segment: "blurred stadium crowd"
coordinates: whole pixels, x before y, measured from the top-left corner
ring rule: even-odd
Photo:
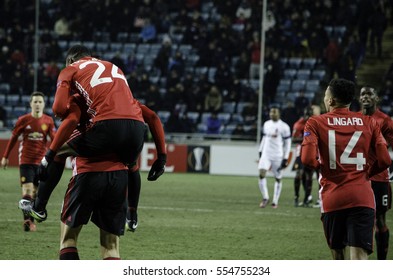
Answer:
[[[67,0],[40,0],[40,25],[38,89],[47,95],[47,113],[51,113],[51,106],[56,87],[56,80],[60,70],[64,67],[65,52],[71,46],[80,42],[92,49],[97,57],[112,61],[123,70],[135,97],[158,113],[162,120],[166,133],[201,133],[221,137],[225,135],[233,139],[256,140],[259,82],[259,74],[261,42],[262,0],[126,0]],[[268,118],[268,107],[272,102],[281,104],[282,118],[291,126],[302,114],[303,108],[310,104],[320,104],[323,90],[327,82],[334,76],[355,80],[356,69],[361,65],[366,52],[374,52],[381,58],[378,40],[388,24],[386,20],[393,1],[347,0],[277,0],[268,2],[266,23],[264,28],[266,32],[263,97],[263,121]],[[4,0],[0,9],[0,88],[1,120],[4,127],[11,128],[19,115],[29,112],[28,102],[30,94],[33,90],[34,66],[35,1],[21,0]],[[387,93],[383,105],[390,106],[393,99],[393,68],[381,89]]]

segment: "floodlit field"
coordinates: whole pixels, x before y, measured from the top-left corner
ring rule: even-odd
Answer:
[[[326,244],[320,220],[319,209],[309,208],[294,208],[293,203],[293,179],[284,179],[284,185],[278,209],[273,209],[269,206],[265,209],[259,209],[260,195],[256,177],[218,176],[195,174],[164,174],[157,182],[147,182],[146,173],[142,173],[142,190],[139,213],[139,227],[135,233],[127,232],[120,240],[122,259],[154,260],[173,260],[177,259],[202,260],[246,260],[250,259],[289,260],[330,259],[330,253]],[[48,208],[48,220],[37,226],[37,232],[23,232],[22,227],[22,215],[17,206],[21,194],[18,182],[18,168],[10,168],[6,170],[0,170],[0,230],[1,234],[0,243],[1,250],[0,259],[7,260],[32,259],[37,260],[58,259],[59,235],[59,213],[63,197],[71,172],[67,170],[51,198]],[[100,260],[99,230],[90,222],[82,231],[78,243],[78,248],[81,259]],[[393,230],[393,213],[388,211],[388,224]],[[391,241],[388,258],[393,260],[393,237]],[[269,180],[269,194],[273,193],[273,180]],[[317,195],[316,182],[314,182],[313,197]],[[375,252],[369,259],[376,259]]]

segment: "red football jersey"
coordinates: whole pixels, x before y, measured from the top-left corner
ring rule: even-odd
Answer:
[[[303,137],[304,129],[306,122],[306,121],[303,117],[294,123],[293,128],[292,138],[299,138]],[[296,146],[296,157],[300,156],[301,144],[297,143]]]
[[[391,118],[389,116],[377,109],[377,110],[370,116],[376,120],[380,127],[381,132],[383,136],[389,145],[393,148],[393,122]],[[389,180],[389,173],[387,168],[386,171],[385,171],[374,176],[370,179],[373,181],[388,182]]]
[[[321,212],[328,212],[355,207],[364,207],[375,208],[374,197],[367,171],[371,162],[370,154],[375,152],[377,145],[386,143],[375,120],[370,117],[357,112],[352,112],[345,108],[339,108],[331,112],[318,116],[313,116],[307,121],[304,132],[304,137],[302,145],[303,149],[307,145],[312,145],[319,148],[318,151],[320,163],[320,183],[321,187],[320,191],[321,207]]]
[[[78,93],[83,96],[89,109],[88,112],[92,117],[92,122],[111,119],[134,119],[143,122],[141,110],[133,96],[123,72],[115,65],[109,62],[90,57],[85,57],[73,63],[61,71],[58,78],[57,85],[57,89],[52,109],[56,116],[60,117],[64,117],[67,112],[68,99],[71,94]]]
[[[10,152],[16,143],[20,135],[22,135],[22,140],[19,146],[19,164],[32,164],[39,165],[46,152],[47,138],[48,135],[53,140],[56,130],[53,119],[44,113],[40,118],[35,118],[30,114],[26,114],[20,117],[19,117],[13,129],[12,136],[7,146],[3,156],[8,159]]]
[[[109,171],[128,170],[127,166],[126,166],[121,162],[117,159],[115,155],[111,155],[107,155],[101,156],[98,158],[89,158],[77,157],[73,158],[72,162],[73,170],[73,176],[83,173],[90,172],[104,172]]]

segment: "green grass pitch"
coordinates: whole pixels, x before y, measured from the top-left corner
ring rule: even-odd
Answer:
[[[147,173],[142,173],[142,188],[139,211],[139,226],[135,233],[128,232],[120,238],[120,251],[122,259],[151,260],[315,260],[330,260],[331,256],[323,233],[319,209],[293,207],[293,179],[284,179],[282,192],[278,209],[267,208],[259,209],[260,194],[256,177],[206,175],[202,174],[175,174],[165,173],[157,182],[147,182]],[[0,218],[0,246],[1,250],[0,259],[7,260],[19,260],[24,259],[39,260],[58,259],[60,221],[59,216],[62,200],[71,172],[66,170],[60,183],[54,191],[47,208],[49,216],[47,221],[37,225],[37,232],[24,232],[22,228],[22,213],[17,207],[21,192],[18,182],[18,168],[10,168],[6,170],[0,170],[0,205],[2,214]],[[78,241],[78,248],[81,259],[94,260],[100,259],[99,232],[95,225],[91,222],[83,228]],[[387,223],[393,230],[393,214],[390,210],[387,215]],[[393,260],[393,238],[390,238],[390,250],[388,258]],[[273,179],[268,179],[270,197],[273,193]],[[314,180],[313,193],[314,200],[317,195],[316,183]],[[377,259],[374,252],[369,259]]]

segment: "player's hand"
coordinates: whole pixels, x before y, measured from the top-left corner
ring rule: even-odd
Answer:
[[[288,160],[287,159],[283,159],[281,163],[280,169],[286,168],[288,165]]]
[[[165,170],[166,158],[167,158],[166,154],[158,154],[157,157],[156,161],[153,164],[148,174],[148,178],[146,178],[150,181],[154,181],[158,179],[164,172]]]
[[[48,176],[48,171],[47,173],[48,167],[53,161],[56,154],[55,152],[49,149],[48,150],[46,154],[41,161],[39,168],[38,175],[39,179],[43,181],[45,181],[46,180]]]
[[[9,161],[7,158],[3,157],[1,160],[1,166],[2,168],[7,169],[7,168]]]

